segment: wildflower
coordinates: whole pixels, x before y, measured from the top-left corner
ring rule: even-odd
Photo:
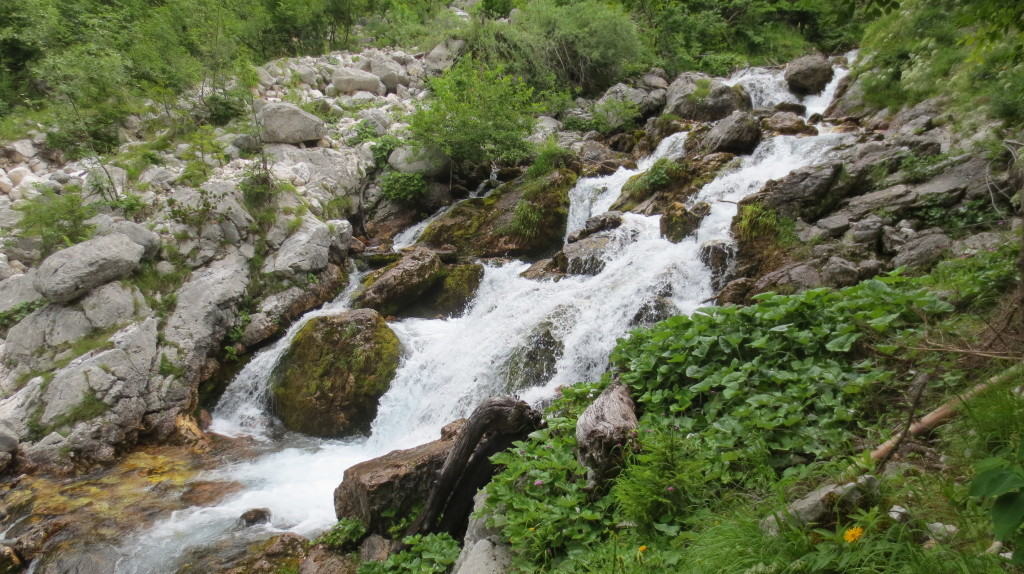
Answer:
[[[644,545],[642,545],[638,548],[638,552],[642,553],[647,551],[648,550],[648,546]]]
[[[532,532],[537,530],[536,529],[535,527],[534,527],[529,527],[528,530]]]
[[[848,543],[853,543],[860,539],[864,533],[864,528],[857,526],[846,530],[843,535],[843,539]]]
[[[674,486],[667,486],[666,489],[667,492],[673,492],[676,490]]]
[[[544,481],[540,479],[538,479],[533,482],[534,486],[542,486],[544,483]]]

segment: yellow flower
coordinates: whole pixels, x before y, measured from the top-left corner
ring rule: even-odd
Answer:
[[[858,526],[846,530],[843,535],[843,539],[848,543],[854,543],[862,537],[864,533],[864,529]]]
[[[644,545],[641,545],[638,550],[641,553],[645,552],[648,550],[648,546]]]

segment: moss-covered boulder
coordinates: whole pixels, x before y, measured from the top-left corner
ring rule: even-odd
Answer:
[[[402,313],[408,316],[430,318],[441,316],[456,316],[462,313],[473,298],[483,278],[485,268],[480,264],[446,265],[442,270],[441,277],[430,290],[423,294],[418,303]]]
[[[701,222],[711,211],[711,206],[706,202],[700,202],[689,208],[684,204],[679,202],[674,202],[665,212],[660,220],[660,227],[661,235],[673,243],[678,243],[698,230]]]
[[[538,386],[547,382],[555,375],[557,363],[564,353],[564,345],[552,332],[553,327],[550,323],[546,322],[537,327],[530,335],[526,342],[511,353],[501,369],[505,379],[504,390],[508,393],[516,393],[524,389]]]
[[[415,247],[406,251],[402,258],[388,266],[369,275],[364,281],[364,286],[354,299],[354,306],[375,309],[387,315],[393,315],[414,302],[425,292],[441,279],[443,266],[440,257],[433,251],[420,247]]]
[[[476,198],[463,201],[433,222],[424,231],[420,240],[422,244],[433,247],[454,246],[460,256],[491,257],[503,256],[526,257],[539,257],[556,250],[561,246],[565,231],[569,205],[568,193],[575,183],[577,176],[573,171],[562,169],[536,179],[521,178],[500,187],[485,198]]]
[[[369,309],[359,309],[333,316],[314,318],[301,329],[271,375],[271,388],[274,401],[274,412],[288,429],[319,437],[337,437],[368,432],[372,421],[376,416],[379,397],[387,390],[399,364],[401,352],[399,340],[376,311]]]

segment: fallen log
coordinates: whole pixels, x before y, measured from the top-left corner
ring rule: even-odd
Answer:
[[[616,474],[623,464],[624,448],[634,435],[638,422],[628,388],[620,383],[615,383],[605,389],[591,405],[578,418],[576,429],[577,459],[587,470],[588,488],[594,489]]]
[[[1010,368],[948,401],[895,435],[877,447],[870,455],[873,460],[877,461],[885,458],[907,437],[912,437],[929,432],[952,417],[961,405],[989,388],[1003,383],[1014,382],[1024,384],[1024,362]]]
[[[529,433],[540,427],[542,415],[527,404],[512,398],[490,398],[473,412],[448,455],[438,476],[431,488],[423,512],[406,531],[406,535],[445,532],[457,539],[462,539],[473,505],[473,497],[490,479],[494,471],[490,456],[510,447],[513,442],[525,439]]]

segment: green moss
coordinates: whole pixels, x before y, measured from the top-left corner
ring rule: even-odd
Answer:
[[[402,313],[410,316],[431,318],[439,316],[448,316],[460,314],[473,298],[482,280],[484,273],[484,268],[481,264],[449,265],[442,270],[442,275],[432,288],[421,296],[418,304]]]
[[[316,436],[341,436],[367,431],[376,413],[377,400],[388,388],[400,361],[401,349],[399,340],[378,314],[360,310],[333,317],[322,317],[311,321],[300,330],[272,375],[271,389],[275,400],[275,411],[287,428]]]
[[[479,257],[496,256],[538,256],[558,248],[564,235],[569,204],[568,193],[576,181],[576,173],[566,169],[558,169],[544,177],[534,179],[520,178],[499,188],[486,198],[466,200],[427,227],[420,239],[423,244],[439,247],[452,244],[461,255]],[[517,210],[522,213],[528,211],[531,215],[529,234],[515,225],[515,214]]]

